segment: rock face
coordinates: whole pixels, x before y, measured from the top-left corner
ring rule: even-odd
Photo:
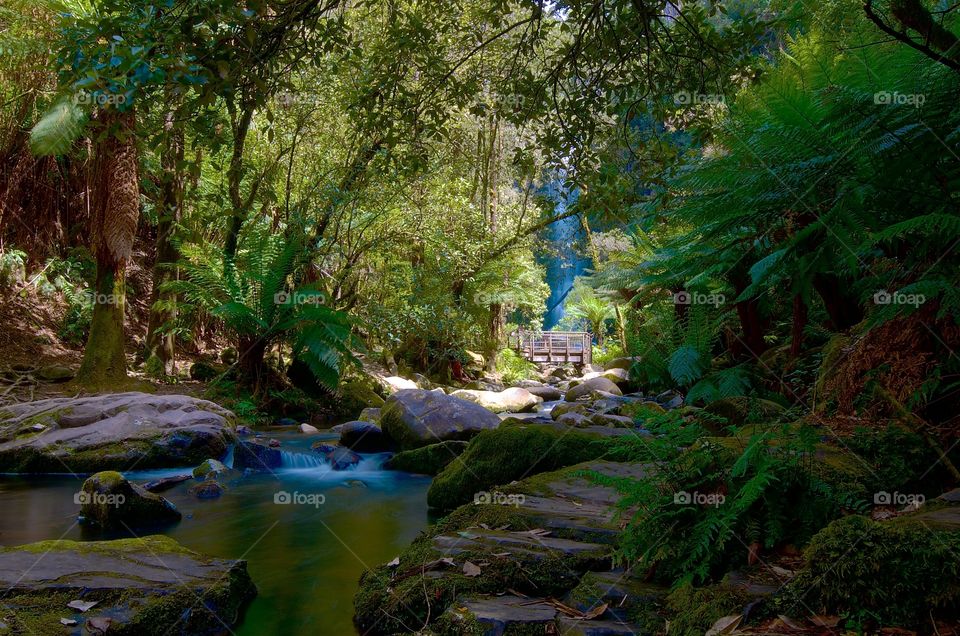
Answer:
[[[612,394],[618,396],[623,394],[620,389],[614,382],[607,378],[602,376],[598,376],[586,380],[569,389],[565,396],[566,401],[572,402],[582,398],[588,397],[595,391]]]
[[[236,439],[230,412],[212,402],[181,395],[153,395],[135,392],[78,398],[55,398],[14,405],[0,409],[0,472],[66,472],[89,473],[105,470],[123,470],[196,465],[208,458],[221,458]]]
[[[372,453],[389,451],[392,446],[391,439],[384,434],[379,425],[368,421],[354,421],[343,424],[340,430],[340,444],[357,452],[368,452]]]
[[[469,439],[484,430],[496,428],[501,422],[497,415],[475,403],[441,393],[422,390],[404,390],[388,398],[382,410],[380,423],[383,431],[398,443],[402,451],[444,441]]]
[[[105,528],[136,528],[154,526],[175,522],[181,520],[181,514],[171,502],[125,479],[120,473],[112,471],[104,471],[91,476],[85,481],[76,497],[77,502],[81,504],[81,514],[85,522]]]
[[[36,625],[53,625],[62,630],[59,620],[63,618],[93,625],[110,621],[109,633],[155,635],[170,633],[206,636],[223,633],[226,626],[235,625],[245,608],[256,595],[256,589],[247,572],[246,562],[211,558],[189,551],[170,538],[157,535],[141,538],[93,542],[51,541],[0,549],[0,583],[6,591],[4,598],[5,612],[3,621],[13,634],[34,633]],[[98,603],[83,614],[65,606],[73,598]],[[48,633],[69,633],[51,629]]]
[[[525,388],[515,387],[500,392],[477,390],[460,390],[453,392],[451,396],[474,402],[495,413],[514,412],[514,413],[535,411],[539,405],[543,402],[543,398],[538,397]]]
[[[214,476],[228,472],[229,468],[220,461],[212,459],[207,459],[192,471],[193,476],[198,479],[205,478],[209,476]]]

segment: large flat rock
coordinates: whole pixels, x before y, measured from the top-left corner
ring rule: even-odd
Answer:
[[[60,618],[77,620],[77,634],[89,619],[95,624],[106,619],[112,622],[108,633],[129,634],[162,634],[167,633],[216,634],[237,623],[245,607],[257,592],[247,572],[245,562],[210,558],[187,550],[168,537],[156,535],[142,538],[92,542],[52,541],[0,549],[0,602],[5,607],[4,620],[13,633],[68,633],[60,624]],[[70,608],[66,604],[76,600],[97,603],[85,612]]]
[[[182,395],[155,395],[135,392],[75,398],[56,398],[14,405],[0,409],[0,472],[28,472],[85,473],[106,470],[123,470],[196,465],[208,458],[221,458],[235,439],[232,413],[212,402]]]

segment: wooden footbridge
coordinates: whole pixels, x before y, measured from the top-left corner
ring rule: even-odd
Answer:
[[[509,346],[528,360],[537,363],[549,363],[553,362],[562,363],[588,364],[592,362],[592,337],[590,333],[584,332],[562,332],[558,331],[542,332],[530,332],[519,330],[509,336]]]

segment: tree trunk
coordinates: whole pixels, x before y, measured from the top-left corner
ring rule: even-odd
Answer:
[[[134,111],[119,112],[109,109],[98,112],[95,122],[94,137],[99,139],[95,153],[92,174],[91,242],[97,268],[93,316],[89,335],[77,381],[88,386],[100,386],[123,381],[126,377],[124,346],[125,267],[131,253],[139,215],[139,188]]]
[[[264,374],[265,363],[264,359],[267,347],[267,343],[255,336],[240,336],[239,344],[238,368],[244,383],[252,387],[255,395],[260,392],[260,384]]]
[[[184,155],[183,135],[181,130],[170,129],[162,158],[162,178],[158,208],[160,212],[157,225],[156,258],[153,270],[153,287],[149,320],[145,342],[147,360],[155,356],[162,366],[162,372],[166,375],[174,375],[174,337],[172,333],[161,334],[160,327],[176,319],[176,294],[162,291],[162,286],[179,279],[179,274],[176,264],[179,258],[179,253],[173,241],[174,230],[181,217],[183,196],[183,175],[179,167]],[[168,121],[172,120],[173,111],[168,114]],[[159,301],[161,306],[156,306]]]
[[[808,308],[801,295],[802,294],[796,294],[793,299],[793,313],[791,333],[791,347],[790,352],[791,358],[797,358],[800,354],[803,342],[804,330],[806,326],[808,318]]]
[[[848,297],[843,291],[839,277],[833,274],[820,273],[814,276],[813,285],[823,301],[827,312],[830,318],[830,327],[836,331],[845,331],[863,319],[863,312],[860,303]]]
[[[734,304],[740,322],[743,335],[741,344],[746,349],[745,353],[751,357],[757,358],[766,350],[767,346],[764,336],[768,327],[768,321],[762,316],[757,298],[753,298]],[[747,288],[750,282],[748,272],[738,269],[730,273],[730,280],[738,297]]]

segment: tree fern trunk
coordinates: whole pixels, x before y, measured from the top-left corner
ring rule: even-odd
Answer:
[[[124,343],[125,267],[130,256],[139,215],[139,188],[134,111],[119,112],[109,109],[98,112],[93,137],[98,140],[92,173],[91,241],[97,268],[93,316],[90,332],[77,381],[90,386],[100,386],[121,381],[127,377]]]
[[[803,342],[803,333],[807,323],[808,317],[808,309],[806,304],[800,294],[796,294],[793,299],[793,310],[791,334],[791,347],[790,352],[791,358],[796,358],[800,354]]]

